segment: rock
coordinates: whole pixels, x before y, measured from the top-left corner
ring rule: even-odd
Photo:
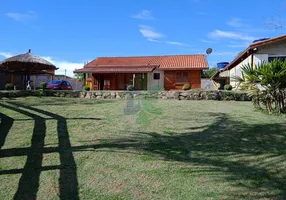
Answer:
[[[80,92],[80,98],[84,98],[86,94],[85,92]]]
[[[186,100],[188,98],[184,96],[179,96],[179,100]]]
[[[193,96],[194,100],[199,100],[200,99],[199,94],[200,93],[194,93]]]
[[[174,97],[175,99],[179,99],[180,93],[178,92],[174,92]]]
[[[111,92],[111,98],[114,99],[116,98],[116,93],[115,92]]]
[[[180,96],[186,97],[190,94],[187,92],[182,92],[181,91]]]
[[[201,96],[200,94],[201,98],[201,99],[206,100],[207,99],[207,95],[206,92],[201,92]]]
[[[109,92],[105,92],[107,93],[103,93],[102,97],[105,99],[110,99],[111,97],[111,93]]]

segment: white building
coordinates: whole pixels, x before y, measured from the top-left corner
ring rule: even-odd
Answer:
[[[286,59],[286,35],[281,36],[269,39],[265,39],[259,40],[251,44],[248,48],[243,51],[230,63],[220,72],[216,74],[213,78],[213,80],[217,80],[225,77],[225,82],[231,84],[235,89],[238,85],[238,82],[233,78],[236,76],[242,76],[242,72],[241,68],[245,65],[249,65],[254,66],[262,62],[267,62],[271,61],[276,58]],[[221,76],[227,74],[229,76]]]

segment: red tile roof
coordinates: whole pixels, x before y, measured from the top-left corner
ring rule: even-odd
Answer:
[[[116,71],[126,71],[128,66],[128,70],[134,67],[134,70],[138,70],[138,67],[142,67],[157,66],[161,69],[168,70],[192,70],[197,69],[199,70],[208,69],[208,63],[205,55],[201,54],[195,54],[191,55],[176,55],[154,56],[145,56],[123,57],[99,57],[86,65],[85,65],[83,69],[77,70],[75,72],[81,71],[85,69],[92,69],[100,71],[102,67],[106,68],[106,67],[115,71],[114,67],[121,69],[116,69]]]
[[[110,73],[114,72],[119,73],[128,73],[136,72],[141,73],[148,72],[152,72],[157,66],[152,65],[150,66],[122,66],[124,67],[118,66],[113,66],[95,67],[86,67],[75,71],[78,73],[97,73],[95,72],[104,73]]]

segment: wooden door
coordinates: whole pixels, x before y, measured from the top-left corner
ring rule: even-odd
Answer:
[[[119,90],[124,90],[124,83],[125,85],[124,76],[126,74],[117,74],[117,85],[116,89]]]

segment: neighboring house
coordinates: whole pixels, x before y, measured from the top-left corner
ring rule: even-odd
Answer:
[[[233,78],[236,76],[242,76],[242,72],[241,67],[244,65],[250,65],[253,67],[258,64],[262,62],[269,62],[276,58],[282,59],[286,59],[286,35],[277,37],[257,40],[250,44],[248,48],[243,51],[230,63],[222,70],[214,75],[212,78],[215,82],[219,83],[230,84],[235,88],[237,88],[239,83]]]
[[[182,89],[182,86],[187,83],[191,84],[192,88],[201,88],[201,78],[202,70],[208,69],[208,63],[205,55],[199,54],[192,55],[176,55],[154,56],[114,57],[100,57],[88,63],[81,69],[75,70],[74,73],[84,73],[87,84],[93,90],[125,90],[128,85],[133,85],[136,90],[146,90],[147,88],[158,89],[158,90],[162,89],[169,90]]]

